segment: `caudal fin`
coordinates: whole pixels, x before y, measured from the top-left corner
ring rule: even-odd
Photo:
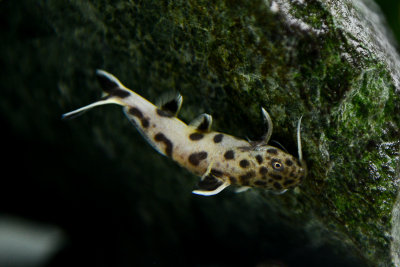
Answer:
[[[121,99],[128,97],[132,92],[127,88],[113,75],[103,70],[96,70],[96,74],[99,82],[104,92],[104,96],[100,100],[85,106],[62,115],[62,119],[71,119],[82,114],[84,112],[94,107],[107,104],[114,104],[123,105]]]

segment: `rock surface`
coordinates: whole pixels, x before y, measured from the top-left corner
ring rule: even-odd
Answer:
[[[96,266],[143,264],[274,266],[274,262],[283,266],[400,266],[400,212],[398,194],[400,171],[400,106],[399,59],[375,3],[368,1],[334,0],[328,1],[276,0],[254,1],[220,1],[212,5],[207,1],[37,1],[23,0],[19,5],[12,1],[0,2],[3,23],[0,59],[2,64],[0,109],[5,135],[4,153],[8,155],[5,166],[14,170],[16,175],[5,180],[0,193],[3,210],[61,225],[71,238],[70,243],[53,261],[58,264],[79,257],[82,262]],[[185,99],[179,116],[187,122],[204,112],[214,115],[214,129],[244,138],[257,139],[265,132],[259,108],[263,106],[270,112],[274,125],[273,138],[283,144],[291,153],[296,154],[295,130],[298,118],[303,115],[302,138],[309,174],[301,186],[282,195],[254,189],[238,195],[229,189],[216,196],[207,198],[190,194],[198,179],[151,149],[123,116],[119,107],[98,108],[73,121],[59,121],[62,113],[89,103],[101,95],[93,73],[96,68],[102,68],[116,75],[127,86],[152,101],[165,91],[179,90]]]

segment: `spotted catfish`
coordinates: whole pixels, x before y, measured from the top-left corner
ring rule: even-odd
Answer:
[[[301,118],[297,127],[298,159],[287,153],[275,147],[267,145],[272,133],[273,124],[270,117],[266,110],[262,108],[262,113],[268,125],[268,130],[261,142],[249,142],[223,133],[211,131],[212,117],[207,114],[202,114],[188,125],[177,118],[182,102],[182,96],[178,94],[163,99],[157,106],[127,88],[113,75],[103,70],[97,70],[96,74],[105,94],[99,101],[93,103],[63,115],[64,118],[70,118],[96,106],[108,104],[117,104],[122,106],[126,115],[144,137],[157,151],[173,160],[195,174],[201,176],[197,189],[193,193],[207,196],[217,194],[230,185],[238,186],[238,191],[243,191],[252,187],[262,188],[282,192],[299,184],[306,175],[306,167],[302,155],[300,132]]]

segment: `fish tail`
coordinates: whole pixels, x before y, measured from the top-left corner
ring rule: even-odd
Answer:
[[[108,104],[112,104],[125,105],[121,100],[131,95],[132,91],[127,88],[113,75],[103,70],[98,69],[96,72],[97,77],[100,84],[104,93],[103,97],[99,100],[95,102],[72,111],[62,115],[62,119],[71,119],[76,117],[80,115],[86,111],[91,109],[97,106]]]

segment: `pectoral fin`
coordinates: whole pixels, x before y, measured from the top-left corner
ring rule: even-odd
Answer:
[[[246,191],[250,189],[252,187],[246,186],[242,186],[238,188],[234,191],[237,193],[241,193]]]
[[[225,181],[219,178],[218,178],[211,174],[209,174],[209,175],[205,177],[200,181],[198,185],[199,189],[193,191],[194,194],[208,196],[217,194],[230,185],[230,182],[227,180]]]
[[[273,194],[278,195],[284,194],[288,189],[284,189],[280,191],[271,191]]]

